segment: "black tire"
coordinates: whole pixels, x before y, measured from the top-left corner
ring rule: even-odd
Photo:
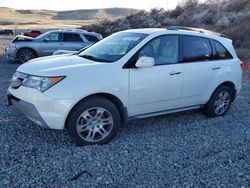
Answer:
[[[75,106],[70,113],[66,123],[66,128],[69,135],[71,139],[77,146],[81,146],[97,144],[105,144],[111,141],[116,135],[118,131],[121,124],[121,120],[119,112],[115,105],[107,99],[103,97],[91,97],[91,98],[84,100]],[[99,125],[97,120],[93,123],[92,119],[96,119],[98,111],[94,109],[103,109],[105,110],[99,118]],[[113,125],[107,123],[106,127],[100,124],[106,119],[112,119]],[[89,134],[97,138],[96,140],[90,141],[88,136]],[[86,130],[78,134],[78,131],[80,126],[85,127],[79,130]],[[83,117],[86,112],[90,117]],[[98,139],[98,136],[105,137]],[[82,124],[78,125],[80,121]],[[92,112],[97,114],[91,114]],[[107,132],[103,132],[106,129]],[[94,125],[96,127],[93,129]],[[101,128],[97,126],[102,126]],[[96,129],[99,130],[100,131],[96,131]],[[92,125],[89,124],[92,123]]]
[[[22,64],[28,61],[37,57],[36,53],[32,50],[27,48],[23,48],[25,49],[20,49],[18,52],[17,57],[19,62]]]
[[[231,88],[227,86],[220,86],[220,87],[216,89],[210,98],[205,107],[204,110],[205,115],[206,115],[210,117],[224,116],[226,114],[230,107],[233,99],[233,92]],[[224,96],[225,100],[223,104],[223,101],[219,101],[220,97],[220,95]],[[222,106],[221,109],[220,111],[220,106]],[[223,106],[224,103],[224,108]],[[217,108],[218,106],[218,110]]]

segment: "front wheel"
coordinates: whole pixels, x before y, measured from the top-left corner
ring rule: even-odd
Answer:
[[[17,57],[18,59],[21,64],[26,62],[30,60],[35,58],[36,56],[35,52],[33,50],[25,48],[26,49],[21,49],[18,53]]]
[[[232,89],[226,86],[222,86],[215,90],[210,99],[206,105],[204,111],[205,109],[205,114],[210,117],[223,116],[224,116],[230,107],[231,103],[232,103],[233,93]]]
[[[119,112],[114,104],[110,101],[105,98],[99,97],[95,97],[88,99],[81,102],[73,109],[68,118],[66,125],[67,131],[71,139],[76,145],[80,146],[94,144],[103,144],[107,143],[112,140],[118,131],[120,124],[120,116]]]

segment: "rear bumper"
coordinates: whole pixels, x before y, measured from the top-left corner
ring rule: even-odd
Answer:
[[[9,93],[7,93],[8,103],[8,105],[12,105],[17,109],[25,116],[33,122],[38,125],[44,128],[49,128],[48,126],[43,119],[39,113],[34,105],[25,101],[19,99],[15,97]]]

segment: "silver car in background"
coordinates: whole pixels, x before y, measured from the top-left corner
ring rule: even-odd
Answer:
[[[47,32],[35,38],[19,35],[14,38],[8,47],[5,51],[8,58],[19,61],[20,63],[24,63],[34,58],[39,57],[51,55],[56,51],[59,50],[78,51],[83,48],[97,42],[102,39],[102,35],[94,32],[89,32],[85,30],[73,29],[63,29],[59,30],[55,30]]]

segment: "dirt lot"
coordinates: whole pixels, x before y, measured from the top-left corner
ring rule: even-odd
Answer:
[[[2,56],[5,52],[5,48],[9,45],[10,41],[15,37],[12,35],[8,36],[4,35],[0,35],[0,56]]]
[[[17,64],[9,63],[5,60],[0,60],[0,179],[0,187],[84,187],[133,187],[137,188],[152,187],[229,187],[250,187],[250,118],[249,114],[250,108],[250,86],[244,85],[241,92],[225,117],[213,118],[208,118],[199,110],[151,118],[129,122],[126,126],[111,143],[103,146],[91,146],[80,148],[73,145],[65,131],[46,130],[34,125],[14,108],[6,106],[6,92],[12,75],[18,66]]]

